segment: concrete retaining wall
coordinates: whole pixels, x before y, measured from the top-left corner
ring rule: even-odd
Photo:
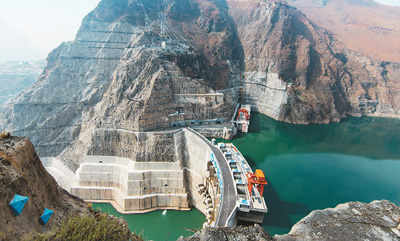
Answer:
[[[198,184],[207,185],[207,181],[210,177],[210,158],[212,151],[208,144],[208,140],[195,134],[188,130],[183,130],[167,133],[142,135],[138,133],[114,130],[100,130],[94,138],[100,142],[88,154],[93,154],[97,153],[102,155],[87,155],[75,173],[71,171],[58,160],[54,158],[41,158],[46,168],[54,176],[61,186],[65,188],[73,194],[87,200],[112,201],[114,205],[118,205],[118,210],[137,212],[162,208],[185,209],[192,205],[206,215],[210,210],[210,206],[217,205],[215,198],[218,194],[213,190],[208,196],[213,195],[213,204],[205,203],[205,193],[200,194],[197,189]],[[146,155],[146,158],[139,158],[140,162],[126,156],[136,157],[140,151],[128,150],[141,142],[141,151],[147,154],[149,150],[161,152],[167,152],[167,157],[160,157],[160,153]],[[114,153],[110,148],[114,145],[124,145]],[[145,143],[150,143],[151,148],[147,151]],[[105,156],[104,153],[111,153],[113,156]],[[123,149],[124,156],[118,156]],[[165,136],[166,142],[161,141]],[[150,162],[149,156],[153,157]],[[102,133],[106,136],[101,137]]]
[[[78,184],[71,189],[71,193],[84,199],[97,200],[113,200],[126,211],[136,211],[158,207],[188,208],[187,194],[183,184],[183,172],[178,162],[135,162],[126,158],[98,156],[87,156],[76,173],[78,180]]]

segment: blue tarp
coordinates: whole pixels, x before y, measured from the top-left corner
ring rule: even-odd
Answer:
[[[43,225],[45,225],[48,221],[52,215],[53,213],[53,211],[45,208],[43,213],[41,217],[40,215],[39,222]]]
[[[14,216],[18,216],[22,211],[22,208],[23,210],[25,204],[28,202],[29,198],[27,197],[15,194],[13,198],[9,204],[8,204]]]

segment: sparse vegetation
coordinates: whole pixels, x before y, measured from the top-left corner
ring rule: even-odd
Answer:
[[[96,240],[136,240],[141,241],[143,240],[140,235],[131,234],[129,229],[125,228],[122,223],[115,218],[110,218],[107,214],[96,212],[95,216],[89,215],[77,216],[70,218],[59,227],[52,231],[53,232],[43,234],[39,233],[30,234],[30,235],[24,239],[28,241],[38,240],[42,241],[59,240]]]
[[[9,132],[4,131],[0,133],[0,139],[6,139],[11,138],[11,133]]]
[[[5,233],[1,232],[0,233],[0,241],[7,240],[8,240],[7,235]]]
[[[0,156],[0,160],[1,164],[7,166],[11,165],[11,163],[8,159],[3,157],[4,156]]]

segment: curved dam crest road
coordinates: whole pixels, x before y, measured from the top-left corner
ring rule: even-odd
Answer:
[[[219,216],[217,220],[216,226],[229,226],[227,223],[232,214],[236,209],[236,195],[234,182],[232,174],[227,162],[220,149],[213,145],[204,137],[195,131],[188,128],[188,130],[199,137],[199,138],[204,139],[207,144],[211,149],[214,154],[215,158],[219,165],[220,169],[220,173],[222,174],[223,184],[223,193],[220,208]]]

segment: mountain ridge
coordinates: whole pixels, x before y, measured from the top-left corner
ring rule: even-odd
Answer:
[[[93,136],[97,129],[123,129],[137,132],[156,131],[170,128],[174,121],[223,118],[229,121],[239,99],[252,105],[254,109],[277,120],[301,124],[338,122],[347,115],[362,115],[400,117],[400,68],[398,64],[385,61],[372,60],[347,48],[334,34],[308,19],[307,15],[284,3],[277,1],[239,1],[231,0],[205,1],[195,0],[191,1],[175,0],[156,2],[152,1],[102,0],[94,10],[85,17],[74,41],[64,43],[50,53],[47,59],[48,64],[37,83],[12,103],[2,107],[0,114],[0,128],[13,130],[15,134],[28,136],[44,156],[62,155],[65,162],[70,162],[73,170],[94,143]],[[170,113],[186,113],[175,116]],[[216,98],[222,94],[224,99]]]

